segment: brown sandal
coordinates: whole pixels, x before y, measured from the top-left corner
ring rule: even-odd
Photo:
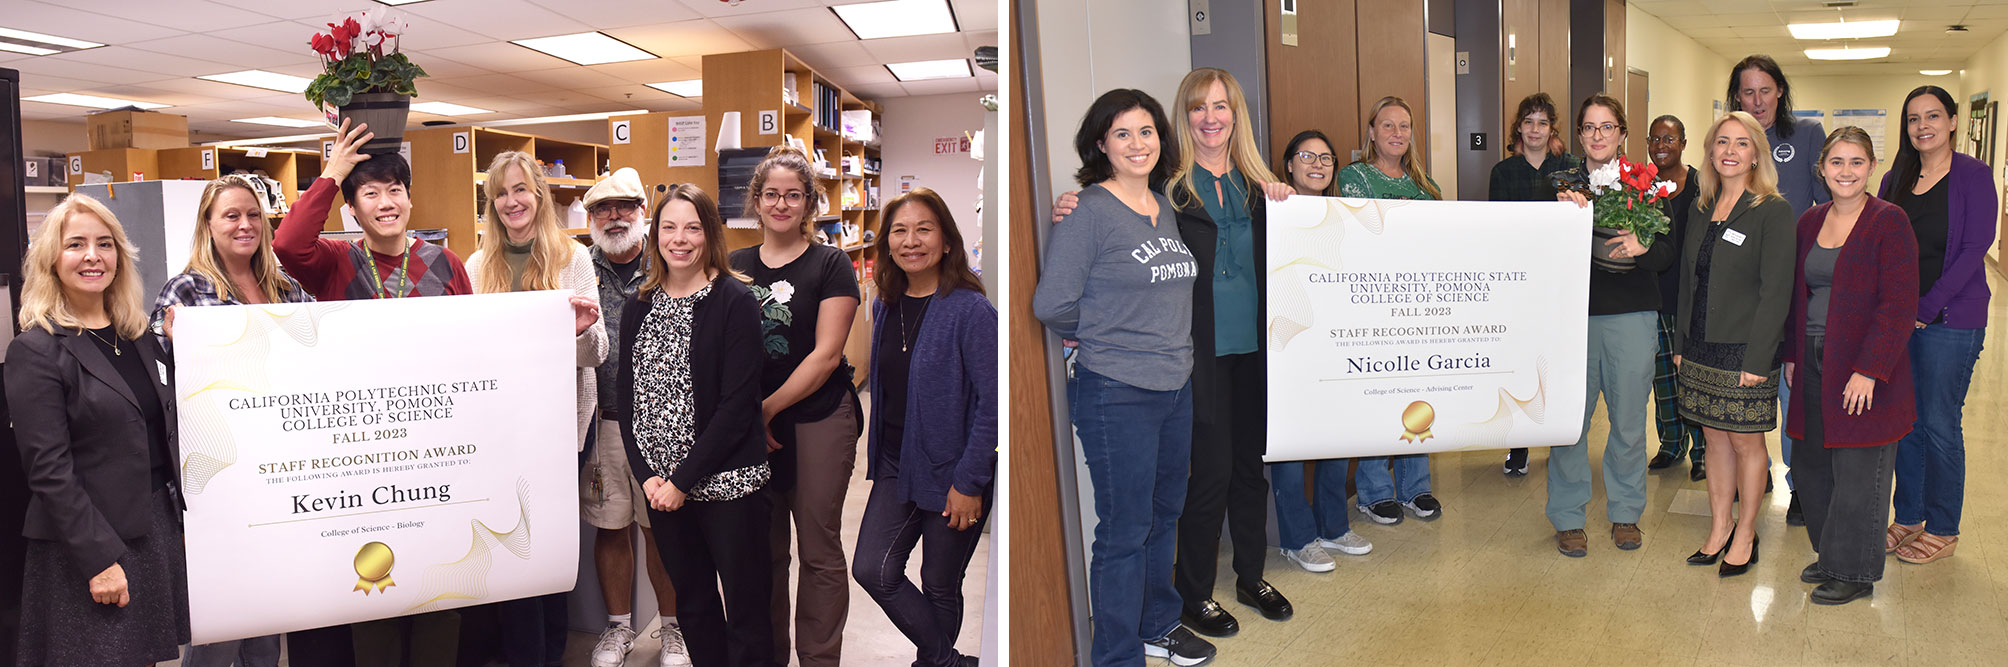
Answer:
[[[1915,564],[1926,564],[1953,554],[1958,540],[1958,536],[1944,537],[1926,533],[1916,537],[1912,543],[1898,549],[1897,558],[1905,562]]]
[[[1909,544],[1919,536],[1925,533],[1924,527],[1922,523],[1911,526],[1893,523],[1886,530],[1886,553],[1892,553]]]

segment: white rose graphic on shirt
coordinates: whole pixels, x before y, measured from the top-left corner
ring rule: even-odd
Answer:
[[[792,326],[792,311],[787,305],[795,291],[794,285],[784,279],[769,286],[751,285],[750,289],[761,307],[762,321],[763,345],[770,358],[780,359],[789,353],[790,347],[787,339],[773,330],[780,326]]]

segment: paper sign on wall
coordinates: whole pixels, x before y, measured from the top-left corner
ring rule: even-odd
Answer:
[[[457,132],[452,134],[453,148],[453,153],[458,154],[465,154],[470,152],[471,148],[471,132]]]
[[[400,154],[408,166],[411,162],[411,144],[409,141],[401,142],[400,149]]]
[[[758,134],[765,135],[777,134],[779,131],[779,110],[763,110],[758,112]]]
[[[1887,109],[1837,109],[1832,112],[1830,127],[1857,126],[1866,132],[1871,139],[1876,155],[1883,156],[1890,155],[1886,144],[1887,126]]]
[[[672,167],[701,167],[706,165],[706,117],[701,115],[694,116],[672,117],[667,119],[669,131],[668,148],[668,165]],[[763,127],[766,122],[763,116]]]
[[[201,170],[211,170],[216,168],[215,157],[215,153],[214,149],[208,149],[200,152]]]
[[[621,120],[612,122],[611,132],[612,136],[612,143],[618,145],[629,144],[631,128],[629,120]]]
[[[268,156],[269,152],[267,148],[261,147],[246,147],[246,156],[250,158],[264,158]]]
[[[915,186],[916,181],[916,177],[911,175],[903,175],[899,177],[899,194],[903,195],[911,192]]]
[[[69,159],[69,175],[83,175],[83,165],[81,156],[71,156]]]
[[[332,160],[334,141],[322,141],[322,157],[324,161]]]
[[[38,157],[37,159],[31,159],[26,161],[24,167],[24,176],[29,179],[37,179],[41,177],[39,173],[41,161]]]

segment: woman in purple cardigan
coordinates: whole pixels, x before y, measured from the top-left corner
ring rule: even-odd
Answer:
[[[1990,293],[1984,276],[1983,259],[1995,236],[1995,220],[2000,211],[1996,187],[1986,163],[1952,150],[1958,108],[1948,91],[1928,84],[1911,91],[1905,100],[1900,148],[1878,196],[1906,210],[1916,237],[1919,299],[1909,349],[1915,382],[1918,417],[1910,434],[1899,444],[1895,465],[1894,522],[1886,531],[1885,549],[1908,563],[1923,564],[1951,555],[1958,540],[1965,474],[1962,408],[1984,338]]]
[[[996,311],[977,276],[970,270],[964,243],[947,205],[933,190],[918,188],[889,202],[884,209],[886,228],[876,244],[878,297],[873,300],[873,329],[869,371],[872,406],[869,423],[867,477],[874,482],[859,532],[852,575],[917,649],[916,666],[951,667],[975,664],[976,657],[960,655],[953,646],[962,628],[962,582],[990,511],[997,449]],[[920,589],[906,577],[906,562],[917,543],[923,548]]]
[[[1794,288],[1783,351],[1786,382],[1802,390],[1793,392],[1786,427],[1794,445],[1794,464],[1808,535],[1819,558],[1800,573],[1802,582],[1819,584],[1810,597],[1817,604],[1841,604],[1870,594],[1883,573],[1885,554],[1875,550],[1877,530],[1885,526],[1896,447],[1915,419],[1910,361],[1906,348],[1917,300],[1917,247],[1903,209],[1867,195],[1867,181],[1875,165],[1872,139],[1861,128],[1851,126],[1838,129],[1827,138],[1817,165],[1833,199],[1810,209],[1798,220]]]

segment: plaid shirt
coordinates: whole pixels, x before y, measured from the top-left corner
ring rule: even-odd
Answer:
[[[164,285],[152,314],[151,327],[155,333],[163,333],[163,323],[167,309],[171,306],[193,306],[242,305],[241,301],[220,296],[214,284],[207,276],[191,271],[185,271],[168,280]],[[315,300],[301,285],[281,270],[281,276],[286,280],[286,287],[281,293],[279,302],[284,303],[310,302]]]
[[[647,249],[637,258],[638,264],[632,276],[624,284],[618,271],[600,248],[594,246],[589,252],[597,274],[602,319],[610,338],[606,360],[595,369],[598,375],[598,403],[604,419],[613,419],[616,415],[612,412],[616,404],[616,373],[622,352],[618,338],[621,322],[621,313],[628,300],[632,299],[647,276]]]

